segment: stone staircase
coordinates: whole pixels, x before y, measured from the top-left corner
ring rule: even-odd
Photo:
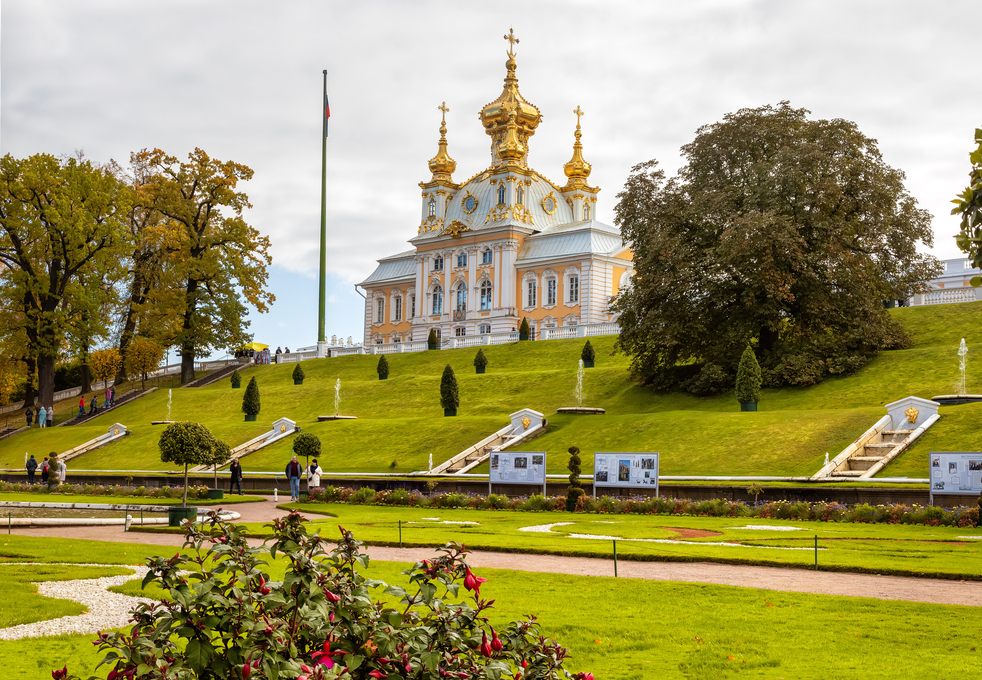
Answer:
[[[11,426],[0,428],[0,440],[7,438],[29,429],[27,425],[22,425],[20,426]]]
[[[884,461],[899,445],[903,444],[912,431],[883,430],[873,438],[879,440],[863,444],[857,455],[852,455],[846,459],[845,468],[832,471],[832,476],[848,478],[859,478],[864,476],[870,469]]]
[[[270,430],[232,449],[230,458],[217,467],[222,468],[231,463],[232,458],[241,458],[271,444],[300,432],[300,428],[296,428],[296,422],[287,418],[280,418],[272,423]],[[199,465],[189,468],[190,473],[199,473],[214,470],[212,466]]]
[[[542,414],[531,409],[523,409],[510,415],[510,424],[423,474],[433,475],[452,474],[464,474],[486,461],[494,451],[499,451],[529,440],[545,432],[546,422]]]
[[[214,383],[229,376],[241,366],[237,364],[232,364],[201,377],[181,386],[183,388],[187,388],[200,387]]]
[[[135,389],[125,393],[117,398],[113,406],[108,408],[99,405],[97,412],[90,415],[87,408],[84,416],[80,418],[77,416],[56,424],[55,427],[72,426],[85,422],[114,410],[125,404],[147,395],[158,389],[156,387],[152,387],[145,390],[139,390]]]

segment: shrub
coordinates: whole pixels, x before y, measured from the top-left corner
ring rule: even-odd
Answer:
[[[487,367],[488,361],[483,351],[483,348],[481,348],[476,355],[473,363],[476,368],[482,368]]]
[[[377,493],[375,490],[370,487],[361,487],[351,495],[350,502],[357,504],[374,503]]]
[[[581,358],[585,363],[587,362],[594,361],[595,357],[595,351],[590,341],[587,340],[582,350],[581,354]]]
[[[428,348],[431,347],[436,347],[438,342],[436,331],[437,329],[431,328],[427,337]]]
[[[523,317],[519,330],[520,338],[528,339],[530,336],[530,326],[526,317]]]
[[[305,373],[299,361],[295,366],[295,367],[292,373],[292,378],[296,381],[303,381],[305,378]]]
[[[387,377],[389,374],[389,362],[384,354],[380,356],[377,367],[377,372],[380,378]]]
[[[247,415],[257,416],[260,412],[261,408],[260,394],[257,381],[254,375],[250,381],[243,397],[242,411]]]
[[[341,676],[363,678],[525,677],[530,680],[593,679],[592,673],[571,674],[562,667],[568,651],[542,636],[533,617],[501,626],[501,634],[487,622],[492,603],[479,597],[482,580],[470,571],[463,546],[449,542],[434,559],[416,563],[406,572],[410,585],[406,590],[366,579],[360,568],[368,563],[359,543],[342,526],[339,543],[330,553],[325,538],[307,533],[304,519],[296,512],[273,521],[274,536],[267,541],[270,556],[282,555],[287,565],[283,581],[273,581],[266,570],[266,548],[250,547],[242,530],[210,512],[205,529],[188,524],[185,543],[190,554],[150,558],[144,584],[155,583],[165,591],[163,600],[136,605],[132,626],[123,632],[99,633],[96,643],[111,668],[110,677],[148,676],[189,679],[271,677],[325,680]],[[473,593],[473,600],[448,602],[461,587]],[[79,680],[67,671],[55,671],[54,677]],[[384,592],[393,597],[391,605],[382,604]],[[192,586],[186,572],[195,574]]]
[[[448,363],[445,368],[442,376],[441,385],[441,408],[453,410],[458,408],[460,403],[458,387],[454,371]]]
[[[566,511],[571,512],[575,511],[579,497],[585,493],[580,484],[581,464],[580,454],[580,449],[574,445],[568,449],[570,455],[570,459],[567,467],[570,471],[565,507]]]
[[[760,389],[762,382],[762,378],[760,366],[752,348],[749,344],[744,351],[738,366],[735,391],[737,400],[744,404],[750,402],[757,403],[760,399]]]
[[[302,432],[294,437],[292,449],[299,459],[301,457],[317,457],[321,455],[321,441],[316,435],[306,432]]]
[[[241,375],[236,368],[232,373],[230,377],[230,383],[233,388],[238,388],[241,384]]]

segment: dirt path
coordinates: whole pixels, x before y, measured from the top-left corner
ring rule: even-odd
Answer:
[[[850,596],[944,604],[982,606],[982,582],[888,576],[707,563],[644,562],[621,560],[618,565],[618,577],[625,578],[703,583],[803,593]],[[474,567],[497,568],[536,572],[607,577],[613,577],[613,562],[606,559],[501,553],[475,551],[469,554],[468,561]],[[125,532],[118,526],[94,526],[90,527],[55,527],[18,529],[12,533],[31,536],[49,536],[153,545],[182,546],[184,537],[178,535]],[[433,549],[406,549],[366,546],[372,560],[414,562],[434,555]],[[272,501],[229,506],[242,515],[242,522],[267,522],[286,513]]]

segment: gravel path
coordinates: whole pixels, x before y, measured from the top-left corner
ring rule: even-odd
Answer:
[[[621,560],[618,566],[618,576],[624,578],[703,583],[765,589],[769,590],[959,605],[982,606],[982,582],[888,576],[707,563],[646,562]],[[536,572],[609,577],[613,577],[613,562],[605,559],[476,551],[469,554],[468,562],[476,567],[497,568]],[[15,529],[13,533],[35,536],[50,536],[155,545],[183,546],[183,537],[177,535],[124,532],[118,527],[93,527]],[[434,549],[407,549],[367,546],[367,551],[374,560],[413,562],[434,556]],[[278,509],[273,501],[235,505],[244,522],[267,522],[286,513]]]
[[[131,570],[133,574],[90,579],[38,582],[38,594],[52,598],[70,600],[80,603],[87,608],[87,612],[80,615],[60,617],[56,619],[14,626],[0,629],[0,640],[15,640],[25,638],[74,633],[92,634],[102,630],[124,627],[131,621],[130,610],[140,602],[150,602],[150,600],[109,592],[108,587],[121,585],[130,580],[144,577],[148,571],[146,567],[117,565],[84,564],[70,566],[89,566],[119,568]]]

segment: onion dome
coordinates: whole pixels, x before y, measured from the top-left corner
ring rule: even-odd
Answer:
[[[456,162],[447,154],[447,141],[446,136],[447,130],[445,120],[445,113],[449,111],[444,101],[439,108],[443,112],[443,116],[439,130],[440,134],[439,147],[437,155],[428,162],[429,168],[433,174],[433,180],[444,180],[452,182],[451,174],[456,170]]]
[[[585,115],[578,105],[576,110],[572,111],[577,115],[577,122],[576,129],[574,133],[575,139],[572,159],[564,165],[564,172],[568,179],[566,188],[582,187],[586,187],[586,181],[590,174],[592,169],[590,164],[583,159],[582,154],[580,116]]]
[[[519,91],[518,79],[515,73],[517,65],[513,48],[519,41],[510,29],[509,35],[503,37],[510,42],[510,48],[507,52],[508,59],[505,64],[507,70],[502,93],[498,98],[484,107],[478,115],[488,135],[492,137],[494,145],[500,144],[513,112],[517,137],[524,143],[531,136],[542,119],[542,115],[538,108],[524,99]]]
[[[504,163],[520,162],[525,156],[527,147],[519,140],[517,130],[518,128],[516,120],[517,116],[516,111],[512,110],[508,112],[508,121],[504,138],[497,148],[498,156]]]

